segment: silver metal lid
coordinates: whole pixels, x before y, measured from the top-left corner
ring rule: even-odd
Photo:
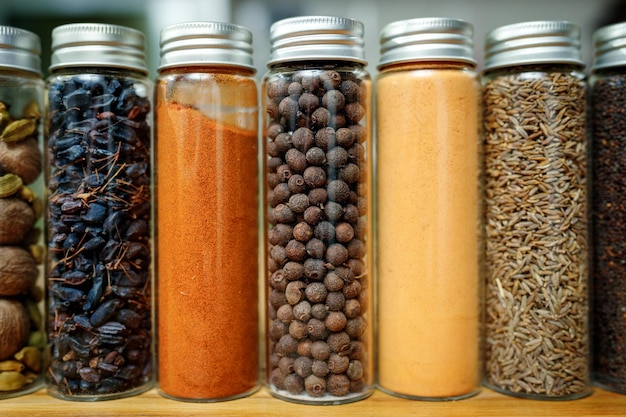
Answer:
[[[97,66],[136,70],[146,74],[148,73],[145,56],[145,37],[140,31],[127,27],[108,24],[84,23],[79,23],[59,26],[52,31],[52,52],[50,70],[55,70],[60,68],[84,66],[93,67]]]
[[[234,24],[215,22],[188,22],[168,26],[161,31],[160,49],[161,59],[159,70],[182,65],[221,65],[254,69],[252,51],[252,33],[245,28]]]
[[[505,66],[552,63],[584,65],[580,48],[580,29],[575,24],[565,21],[534,21],[502,26],[491,31],[486,35],[484,69],[500,68]]]
[[[405,62],[422,61],[447,61],[475,63],[473,52],[473,26],[469,23],[458,19],[434,17],[436,18],[420,18],[393,22],[385,26],[380,34],[381,54],[379,68],[385,65]]]
[[[41,45],[40,38],[35,34],[27,30],[6,26],[0,26],[0,68],[6,68],[22,70],[41,75],[41,61],[40,57],[41,51]]]
[[[592,70],[609,67],[626,65],[626,22],[624,22],[603,27],[594,32],[593,36],[594,50],[594,58],[592,66]]]
[[[363,37],[364,29],[363,24],[359,21],[347,18],[327,16],[307,16],[284,19],[274,23],[270,29],[271,52],[268,66],[288,61],[303,60],[342,60],[366,64],[365,58]]]

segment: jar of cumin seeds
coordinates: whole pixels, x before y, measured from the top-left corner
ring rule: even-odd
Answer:
[[[33,392],[41,387],[43,382],[42,355],[45,342],[42,313],[43,299],[41,265],[43,261],[42,204],[43,189],[42,158],[43,135],[42,122],[44,82],[42,78],[40,56],[41,49],[39,36],[22,29],[0,25],[0,399],[13,397]]]
[[[498,391],[516,396],[540,399],[574,399],[590,394],[589,344],[588,196],[586,121],[586,85],[580,49],[580,34],[577,26],[564,21],[535,21],[504,26],[487,33],[483,82],[484,118],[486,251],[485,256],[486,289],[485,298],[485,384]]]
[[[68,400],[92,401],[125,397],[145,391],[152,386],[152,347],[151,150],[151,114],[152,86],[145,63],[145,39],[141,32],[127,27],[105,24],[77,23],[57,27],[52,32],[51,75],[47,78],[48,108],[46,114],[46,133],[48,206],[47,231],[48,256],[46,268],[49,361],[47,371],[49,395]]]
[[[595,56],[590,77],[590,110],[592,181],[593,185],[591,197],[592,213],[592,254],[594,295],[593,306],[592,344],[594,349],[593,362],[594,381],[607,388],[626,394],[626,240],[626,197],[624,191],[624,182],[626,178],[626,155],[624,149],[626,142],[626,118],[623,113],[626,106],[626,24],[622,23],[601,28],[594,33]]]
[[[272,53],[263,82],[262,97],[265,114],[263,130],[265,200],[267,224],[265,228],[267,301],[267,384],[272,395],[285,400],[313,404],[339,404],[363,399],[372,393],[373,384],[372,339],[373,335],[372,290],[372,258],[371,97],[371,79],[365,68],[362,22],[338,17],[310,16],[277,21],[271,28]]]

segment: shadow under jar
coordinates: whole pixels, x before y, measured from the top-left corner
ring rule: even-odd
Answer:
[[[265,194],[267,224],[265,229],[267,301],[267,382],[272,395],[289,401],[313,404],[337,404],[359,400],[371,395],[373,384],[372,248],[371,137],[371,80],[364,67],[361,23],[350,19],[311,16],[278,21],[271,28],[273,51],[263,83]],[[300,48],[303,41],[308,47]]]
[[[131,28],[98,24],[72,24],[58,27],[53,31],[51,75],[48,79],[47,145],[48,207],[47,230],[48,255],[46,276],[47,288],[47,321],[49,341],[48,393],[61,399],[89,401],[119,398],[145,391],[152,386],[151,231],[150,218],[151,206],[151,132],[150,119],[152,87],[144,63],[144,36]]]

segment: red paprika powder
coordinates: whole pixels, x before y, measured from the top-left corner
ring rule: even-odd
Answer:
[[[258,385],[258,270],[257,91],[252,69],[217,66],[161,68],[156,85],[156,144],[157,249],[158,381],[161,394],[170,398],[193,401],[211,401],[241,397],[254,391]],[[165,31],[172,40],[185,30],[179,27]],[[220,29],[205,22],[209,34]]]

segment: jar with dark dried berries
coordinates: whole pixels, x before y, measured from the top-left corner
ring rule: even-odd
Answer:
[[[46,115],[48,196],[47,243],[49,247],[46,272],[48,313],[47,322],[49,339],[48,392],[55,397],[80,401],[90,401],[119,398],[137,394],[151,388],[153,379],[151,286],[152,281],[151,261],[151,108],[152,86],[145,63],[145,39],[141,32],[126,27],[104,24],[77,23],[56,27],[52,33],[51,74],[47,81],[49,107]]]
[[[277,21],[270,29],[272,51],[263,85],[265,177],[267,278],[268,285],[267,384],[272,395],[288,401],[312,404],[338,404],[360,400],[370,395],[373,388],[373,362],[371,341],[373,336],[373,315],[370,309],[372,294],[372,250],[371,135],[371,79],[365,68],[362,23],[351,19],[321,16],[306,16]],[[295,366],[280,366],[280,361],[286,358]],[[354,291],[344,291],[344,284]],[[322,355],[322,346],[329,350]]]

